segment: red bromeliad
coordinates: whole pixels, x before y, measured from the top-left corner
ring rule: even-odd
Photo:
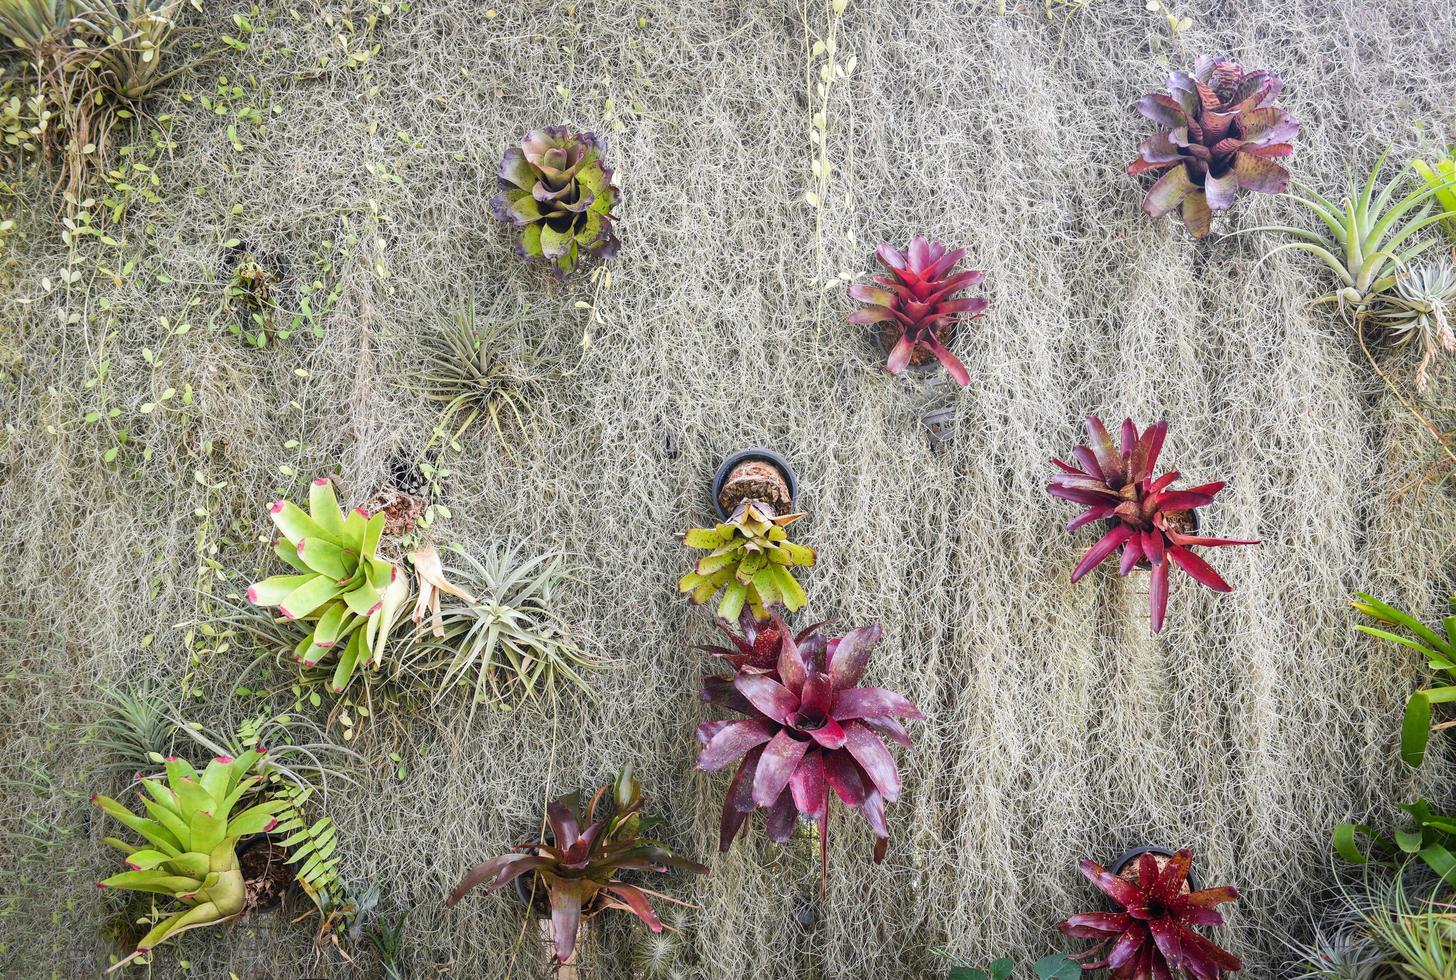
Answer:
[[[1116,913],[1087,913],[1075,915],[1058,925],[1064,935],[1098,940],[1097,944],[1078,958],[1100,958],[1084,964],[1083,970],[1107,969],[1113,980],[1170,980],[1178,976],[1204,980],[1219,980],[1225,971],[1242,970],[1242,960],[1197,933],[1190,927],[1223,925],[1224,919],[1215,906],[1236,900],[1238,893],[1231,885],[1190,892],[1185,885],[1193,857],[1186,848],[1175,853],[1160,868],[1159,859],[1150,853],[1141,854],[1132,874],[1115,875],[1091,860],[1080,861],[1079,869],[1100,890],[1124,910]]]
[[[860,812],[876,836],[875,862],[883,860],[889,837],[884,805],[900,798],[901,782],[896,763],[881,738],[886,736],[908,747],[911,740],[898,718],[917,719],[924,717],[913,703],[894,691],[857,686],[882,632],[878,624],[857,628],[840,637],[825,638],[814,625],[796,637],[776,614],[769,623],[756,623],[746,614],[740,617],[741,637],[724,628],[735,648],[704,647],[735,666],[733,677],[706,676],[700,698],[746,715],[746,719],[706,721],[698,728],[699,768],[712,773],[742,759],[726,793],[719,845],[726,852],[756,807],[767,810],[767,834],[777,843],[787,843],[800,817],[819,826],[822,877],[827,883],[827,849],[830,789],[849,807]]]
[[[1051,495],[1083,505],[1087,509],[1066,526],[1070,533],[1092,522],[1105,521],[1110,526],[1101,539],[1090,548],[1071,574],[1073,584],[1121,547],[1120,575],[1125,576],[1142,563],[1150,568],[1150,613],[1153,632],[1160,632],[1165,618],[1170,568],[1175,564],[1198,582],[1218,592],[1230,592],[1233,588],[1190,548],[1258,544],[1257,540],[1198,537],[1196,509],[1210,504],[1225,484],[1220,481],[1180,491],[1171,487],[1181,474],[1172,470],[1154,479],[1152,474],[1168,428],[1166,420],[1150,425],[1140,437],[1132,420],[1123,420],[1119,452],[1099,417],[1089,416],[1086,423],[1090,444],[1073,449],[1074,466],[1055,458],[1051,461],[1063,471],[1050,479],[1047,489]]]
[[[950,274],[967,252],[963,249],[949,250],[946,245],[917,236],[911,239],[904,255],[888,243],[879,244],[875,255],[890,275],[870,277],[876,285],[855,284],[849,287],[850,296],[868,305],[849,314],[850,323],[880,326],[882,340],[889,351],[885,371],[899,375],[909,364],[928,362],[931,356],[937,358],[961,387],[970,383],[967,369],[945,346],[959,322],[983,315],[989,303],[984,297],[957,298],[957,294],[980,283],[985,275],[977,269]]]

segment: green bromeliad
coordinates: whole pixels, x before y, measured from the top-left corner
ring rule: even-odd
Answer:
[[[681,538],[687,547],[709,551],[679,582],[679,592],[690,593],[690,602],[703,605],[719,591],[724,591],[716,615],[730,622],[736,620],[746,603],[756,620],[767,619],[769,607],[782,603],[790,612],[799,610],[808,598],[790,570],[794,566],[813,566],[816,558],[813,548],[789,541],[786,527],[806,515],[801,512],[774,516],[772,509],[757,501],[743,500],[729,519],[710,528],[691,528]]]
[[[518,252],[553,264],[560,275],[572,273],[584,259],[607,259],[615,255],[620,243],[613,230],[613,210],[621,195],[613,180],[613,172],[601,163],[599,142],[594,134],[573,132],[564,127],[550,127],[530,132],[518,147],[510,147],[503,157],[498,180],[500,191],[491,201],[495,215],[519,228]]]
[[[270,831],[277,822],[276,814],[289,806],[287,797],[269,798],[231,817],[232,810],[257,789],[262,777],[251,773],[266,750],[251,750],[236,758],[221,756],[211,761],[200,775],[185,759],[167,758],[165,779],[143,778],[141,800],[151,818],[139,816],[108,796],[92,796],[93,803],[143,838],[144,844],[132,844],[108,836],[103,842],[124,852],[129,869],[101,881],[98,886],[167,895],[187,906],[161,920],[140,940],[132,954],[111,969],[144,955],[161,943],[185,931],[227,920],[243,911],[246,888],[235,847],[241,837]]]
[[[360,508],[343,515],[329,479],[312,482],[308,512],[285,500],[270,505],[271,518],[283,537],[274,542],[274,554],[294,569],[294,573],[274,575],[249,587],[246,598],[256,605],[276,606],[284,619],[310,621],[312,629],[295,647],[294,656],[306,667],[313,667],[341,648],[330,686],[336,694],[346,689],[360,663],[379,668],[390,631],[410,593],[408,578],[392,563],[376,554],[388,518],[383,512],[370,517]]]

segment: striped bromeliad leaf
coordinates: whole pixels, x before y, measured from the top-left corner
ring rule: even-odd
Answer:
[[[252,584],[246,592],[250,603],[276,607],[283,619],[305,621],[311,627],[295,648],[294,657],[306,667],[314,667],[337,654],[330,687],[337,694],[347,687],[361,664],[377,669],[382,663],[387,639],[410,592],[407,576],[401,575],[397,566],[377,554],[387,517],[382,512],[371,517],[360,507],[344,515],[339,506],[330,480],[322,477],[311,484],[308,512],[284,499],[271,504],[270,516],[281,535],[274,543],[274,554],[293,570]]]
[[[232,816],[234,809],[253,795],[261,778],[251,773],[266,750],[250,750],[237,757],[217,756],[200,774],[186,761],[173,756],[165,761],[165,779],[144,778],[140,795],[147,816],[138,815],[110,797],[94,795],[91,800],[103,811],[125,825],[143,840],[135,844],[111,837],[103,841],[123,852],[129,869],[99,882],[99,887],[125,889],[169,896],[184,905],[155,925],[138,943],[132,954],[111,968],[119,967],[182,932],[229,919],[242,911],[246,891],[235,848],[240,837],[270,831],[277,823],[276,813],[289,805],[285,798],[269,798]]]

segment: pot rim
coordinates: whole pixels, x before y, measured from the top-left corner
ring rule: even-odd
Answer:
[[[758,460],[769,463],[779,470],[783,476],[788,487],[791,503],[798,498],[798,485],[796,475],[791,465],[785,457],[773,450],[762,447],[752,447],[738,450],[724,459],[715,472],[710,489],[713,506],[720,520],[727,520],[730,515],[723,507],[720,501],[720,493],[728,476],[735,467],[742,463],[753,460]]]

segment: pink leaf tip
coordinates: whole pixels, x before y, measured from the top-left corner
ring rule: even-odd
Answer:
[[[312,481],[312,486],[323,486],[328,484],[329,482],[328,478],[322,477]]]
[[[234,761],[233,757],[226,755],[222,755],[215,757],[214,761],[224,765],[230,764]]]
[[[270,503],[270,513],[275,514],[279,513],[284,507],[286,501],[280,500]]]
[[[354,512],[367,519],[369,519],[370,515],[364,507],[360,506],[354,508]]]
[[[258,604],[256,588],[250,585],[246,591],[246,597],[249,602],[253,604]]]
[[[372,616],[382,608],[382,602],[377,602],[367,611],[366,616]]]

